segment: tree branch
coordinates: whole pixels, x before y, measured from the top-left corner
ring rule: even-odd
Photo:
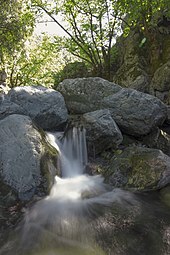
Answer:
[[[69,31],[65,29],[63,25],[59,22],[58,21],[52,14],[41,5],[37,5],[37,7],[41,8],[58,26],[74,41],[83,51],[92,61],[93,65],[94,63],[94,61],[90,52],[89,52],[83,47],[81,43],[82,43],[80,39],[77,37],[76,36],[77,40],[75,38]],[[73,52],[72,54],[74,55]]]

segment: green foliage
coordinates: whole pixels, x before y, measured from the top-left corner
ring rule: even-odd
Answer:
[[[0,0],[0,37],[1,37],[0,44],[0,59],[1,63],[0,64],[1,68],[4,68],[6,62],[6,58],[8,58],[13,52],[17,50],[18,51],[21,46],[26,38],[27,37],[32,33],[34,24],[34,16],[30,9],[28,1],[14,0]]]
[[[150,34],[150,26],[157,27],[159,17],[165,15],[170,18],[169,0],[71,0],[28,0],[0,0],[1,7],[0,12],[0,34],[1,38],[0,43],[0,68],[6,70],[8,74],[10,86],[41,84],[48,86],[52,86],[55,79],[55,87],[62,79],[88,76],[87,67],[91,71],[91,75],[100,76],[107,79],[112,80],[112,72],[117,70],[121,53],[119,53],[117,48],[113,46],[118,35],[120,34],[122,25],[124,35],[128,35],[129,31],[137,27],[142,33],[142,37],[138,48],[142,48],[149,42]],[[30,37],[33,31],[35,20],[35,15],[41,15],[41,19],[44,12],[58,25],[63,29],[68,36],[63,39],[56,37],[55,41],[45,37],[41,40],[37,40],[35,44],[32,43]],[[68,65],[69,53],[81,60]],[[67,51],[63,57],[63,61],[59,60],[66,49]],[[67,66],[61,70],[64,65]]]
[[[54,75],[54,88],[56,88],[59,83],[65,79],[78,78],[87,77],[89,74],[88,69],[85,63],[84,62],[80,62],[76,61],[72,63],[68,63],[64,68]]]
[[[10,82],[9,80],[10,87],[30,85],[43,85],[49,87],[53,85],[54,81],[53,76],[53,72],[57,72],[57,67],[60,68],[59,63],[59,57],[60,51],[59,47],[57,43],[57,36],[55,39],[55,44],[53,38],[49,38],[46,34],[42,37],[30,38],[20,52],[16,52],[16,54],[12,55],[8,64],[8,71],[10,78]],[[62,62],[61,65],[62,67]]]
[[[149,37],[149,26],[157,25],[156,16],[158,12],[163,13],[166,9],[166,13],[169,13],[169,0],[113,0],[68,0],[56,1],[54,0],[50,1],[50,5],[44,0],[33,0],[34,4],[40,9],[50,16],[66,33],[68,35],[63,46],[72,54],[89,64],[93,70],[93,75],[100,76],[112,80],[111,70],[113,61],[111,60],[112,48],[115,39],[120,32],[122,26],[124,35],[127,36],[130,30],[138,27],[143,33],[145,38]],[[60,15],[65,23],[60,22],[56,14]],[[140,47],[142,47],[145,42],[141,39]]]
[[[157,18],[165,14],[166,11],[166,17],[170,17],[169,0],[121,0],[117,0],[115,6],[119,12],[121,16],[121,17],[126,16],[126,18],[121,20],[125,21],[124,22],[124,32],[126,36],[129,32],[131,28],[132,29],[137,26],[140,30],[146,32],[147,34],[149,26],[153,26],[151,27],[157,26],[157,22],[158,22]]]
[[[110,51],[113,44],[113,38],[117,35],[119,27],[120,21],[117,17],[117,11],[114,10],[112,0],[85,0],[74,0],[52,1],[53,3],[52,7],[50,8],[46,5],[46,1],[38,1],[34,0],[34,5],[35,5],[49,15],[66,33],[69,37],[65,41],[64,47],[75,56],[79,58],[89,64],[92,68],[94,74],[102,76],[106,75],[106,69],[108,73],[108,79],[110,79]],[[54,15],[59,14],[66,23],[61,23],[57,17]]]

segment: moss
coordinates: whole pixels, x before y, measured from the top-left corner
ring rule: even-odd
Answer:
[[[140,190],[157,189],[159,180],[161,179],[162,174],[166,169],[166,163],[159,158],[160,152],[161,151],[157,150],[140,147],[133,146],[125,149],[121,154],[114,155],[114,158],[111,159],[110,167],[104,172],[104,174],[106,181],[118,186],[118,187],[133,188]]]
[[[45,134],[43,130],[39,129],[38,131],[40,132],[42,139],[41,144],[42,142],[42,154],[40,162],[41,173],[42,175],[42,180],[40,185],[39,188],[42,193],[48,194],[54,182],[54,179],[55,175],[60,175],[60,173],[57,164],[58,151],[52,146],[47,142]]]
[[[131,168],[132,170],[129,176],[127,186],[134,186],[139,189],[145,189],[150,187],[155,188],[156,185],[161,176],[161,173],[154,168],[151,164],[151,154],[147,153],[142,153],[141,155],[137,154],[138,155],[133,155],[130,160],[131,162]]]

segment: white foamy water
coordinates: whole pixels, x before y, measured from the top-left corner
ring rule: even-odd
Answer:
[[[86,254],[105,254],[94,247],[97,252],[90,252],[93,245],[95,232],[90,222],[94,220],[94,215],[98,214],[99,209],[95,209],[99,206],[110,206],[113,202],[120,203],[123,201],[133,201],[131,194],[120,189],[115,189],[111,190],[104,182],[103,176],[98,175],[94,176],[90,176],[84,173],[87,162],[87,154],[85,134],[85,130],[72,128],[64,138],[59,141],[58,138],[58,134],[48,133],[47,138],[50,143],[59,151],[59,166],[62,174],[62,178],[56,176],[50,194],[44,199],[38,202],[26,213],[22,236],[22,246],[25,250],[24,255],[28,253],[26,251],[33,247],[33,250],[41,250],[45,242],[50,249],[59,242],[62,247],[68,246],[71,247],[81,248],[81,255],[86,249],[90,251]],[[34,252],[30,254],[35,254]]]
[[[53,146],[58,150],[59,154],[58,163],[59,161],[59,167],[64,178],[71,177],[72,177],[83,174],[88,161],[87,158],[86,135],[86,132],[84,128],[75,128],[68,130],[67,134],[63,137],[62,142],[59,140],[59,136],[61,136],[57,133],[47,133],[47,139],[50,143]]]

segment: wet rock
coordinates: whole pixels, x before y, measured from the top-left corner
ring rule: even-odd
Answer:
[[[167,124],[170,124],[170,106],[167,106],[167,119],[166,120]]]
[[[1,242],[2,244],[6,237],[7,239],[9,234],[10,229],[14,227],[16,223],[20,219],[21,215],[21,214],[20,210],[21,206],[18,199],[17,194],[13,191],[12,191],[10,187],[0,180],[0,224],[0,248],[1,246]]]
[[[24,87],[17,87],[10,90],[8,94],[8,97],[10,101],[15,103],[21,107],[23,108],[26,113],[26,115],[30,116],[33,121],[40,127],[45,130],[55,130],[59,129],[64,125],[67,120],[68,114],[67,116],[67,111],[64,100],[61,94],[58,92],[52,89],[48,89],[44,87],[40,86],[26,86]]]
[[[75,79],[68,79],[59,84],[58,88],[65,98],[66,104],[70,112],[74,114],[80,114],[101,109],[109,109],[112,117],[119,127],[121,131],[127,134],[134,136],[139,136],[148,134],[154,127],[162,125],[167,115],[167,107],[158,99],[148,94],[143,93],[132,89],[126,89],[100,78],[79,78]]]
[[[88,152],[93,155],[93,154],[97,154],[111,147],[115,148],[122,142],[123,138],[121,132],[118,127],[114,120],[112,118],[109,110],[105,109],[103,110],[99,110],[92,112],[87,113],[83,115],[83,118],[84,126],[86,129],[86,134],[88,145]]]
[[[52,152],[50,157],[48,150],[48,146],[45,143],[41,134],[33,124],[30,118],[26,116],[14,114],[7,117],[0,121],[0,181],[3,182],[11,188],[16,194],[20,200],[27,200],[31,199],[34,194],[42,195],[47,193],[51,187],[54,175],[52,171],[55,165],[52,161]],[[44,156],[46,160],[46,164],[42,164]]]
[[[170,206],[170,185],[168,185],[168,186],[162,189],[161,189],[160,193],[161,199],[169,208]]]
[[[122,187],[131,188],[139,190],[156,190],[166,186],[170,181],[170,158],[161,151],[156,149],[151,149],[143,147],[132,146],[127,148],[120,154],[112,158],[110,162],[110,166],[106,172],[107,178],[106,178],[109,183],[117,187]]]

